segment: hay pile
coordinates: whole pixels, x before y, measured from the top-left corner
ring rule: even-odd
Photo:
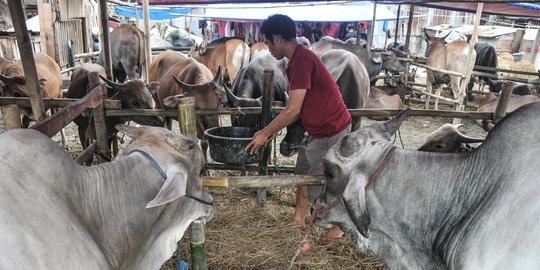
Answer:
[[[512,54],[508,53],[509,52],[505,52],[498,55],[498,69],[507,69],[517,71],[533,72],[537,72],[533,64],[526,60],[518,61],[514,61]],[[536,79],[538,76],[533,76],[517,74],[512,74],[501,72],[500,71],[499,75],[528,79]]]
[[[206,225],[206,248],[208,265],[209,269],[288,269],[292,259],[305,235],[302,229],[287,223],[293,212],[295,188],[269,188],[266,205],[262,208],[256,204],[256,189],[211,189],[210,192],[215,199],[214,218]],[[307,254],[296,259],[292,269],[388,269],[382,261],[358,253],[349,239],[344,238],[329,244],[321,244],[318,239],[325,232],[319,228],[312,228],[309,233],[311,249]],[[181,242],[182,252],[182,258],[190,264],[189,245],[189,234],[188,231]],[[175,256],[174,256],[162,266],[162,270],[175,270]]]

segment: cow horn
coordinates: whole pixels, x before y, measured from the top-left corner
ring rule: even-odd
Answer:
[[[238,103],[238,99],[239,99],[226,85],[224,85],[224,89],[225,91],[230,104],[232,105],[230,106],[236,107]]]
[[[173,76],[174,80],[176,81],[178,85],[182,88],[182,90],[189,94],[191,94],[192,93],[194,89],[194,85],[187,84],[178,79],[174,74]]]
[[[346,135],[341,141],[341,143],[339,149],[341,155],[345,157],[350,157],[353,153],[357,152],[358,144],[357,140],[349,135]]]
[[[446,37],[448,37],[451,33],[453,31],[449,31],[448,34],[447,34],[439,39],[443,40],[441,41],[447,42],[445,41]]]
[[[425,39],[429,41],[431,38],[428,33],[426,28],[423,28],[424,33],[425,37]]]
[[[465,135],[458,131],[457,134],[457,138],[456,138],[458,142],[463,143],[479,143],[484,141],[484,139],[478,138],[468,137],[470,136]]]
[[[410,110],[409,109],[405,109],[400,112],[397,116],[390,120],[385,122],[383,124],[387,133],[391,136],[395,134],[395,133],[399,128],[404,120],[409,114]]]
[[[123,90],[125,88],[125,84],[121,83],[117,83],[110,80],[100,75],[99,76],[102,80],[106,82],[106,84],[113,88],[113,89],[118,90]]]
[[[0,80],[7,84],[9,84],[13,82],[13,78],[8,76],[6,76],[0,73]]]

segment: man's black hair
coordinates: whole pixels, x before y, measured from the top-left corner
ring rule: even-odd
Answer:
[[[272,35],[279,35],[282,39],[287,40],[291,39],[296,38],[296,27],[294,21],[289,17],[285,15],[279,14],[275,14],[270,16],[265,20],[263,22],[261,28],[261,32],[264,34],[265,38],[271,42],[273,42]]]

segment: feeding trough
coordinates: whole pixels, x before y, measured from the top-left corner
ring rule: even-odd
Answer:
[[[255,128],[245,127],[214,127],[204,131],[204,136],[208,142],[210,153],[210,157],[215,161],[228,164],[241,165],[255,163],[259,162],[262,158],[263,154],[262,150],[255,154],[251,155],[245,151],[245,147],[251,142],[253,134],[257,131]]]

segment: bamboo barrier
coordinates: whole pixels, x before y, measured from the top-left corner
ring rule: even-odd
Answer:
[[[213,177],[203,177],[203,186],[208,187],[231,188],[257,188],[268,187],[291,186],[318,185],[323,185],[325,181],[324,176],[291,175],[274,175],[270,176],[266,175],[260,176],[235,176]]]
[[[31,103],[29,97],[0,97],[0,106],[6,106],[4,105],[14,104],[20,107],[27,108],[31,108]],[[44,105],[48,108],[58,108],[65,107],[72,103],[79,101],[79,99],[65,98],[48,98],[43,100]],[[117,109],[117,110],[121,109],[121,102],[118,100],[104,100],[105,109]]]

